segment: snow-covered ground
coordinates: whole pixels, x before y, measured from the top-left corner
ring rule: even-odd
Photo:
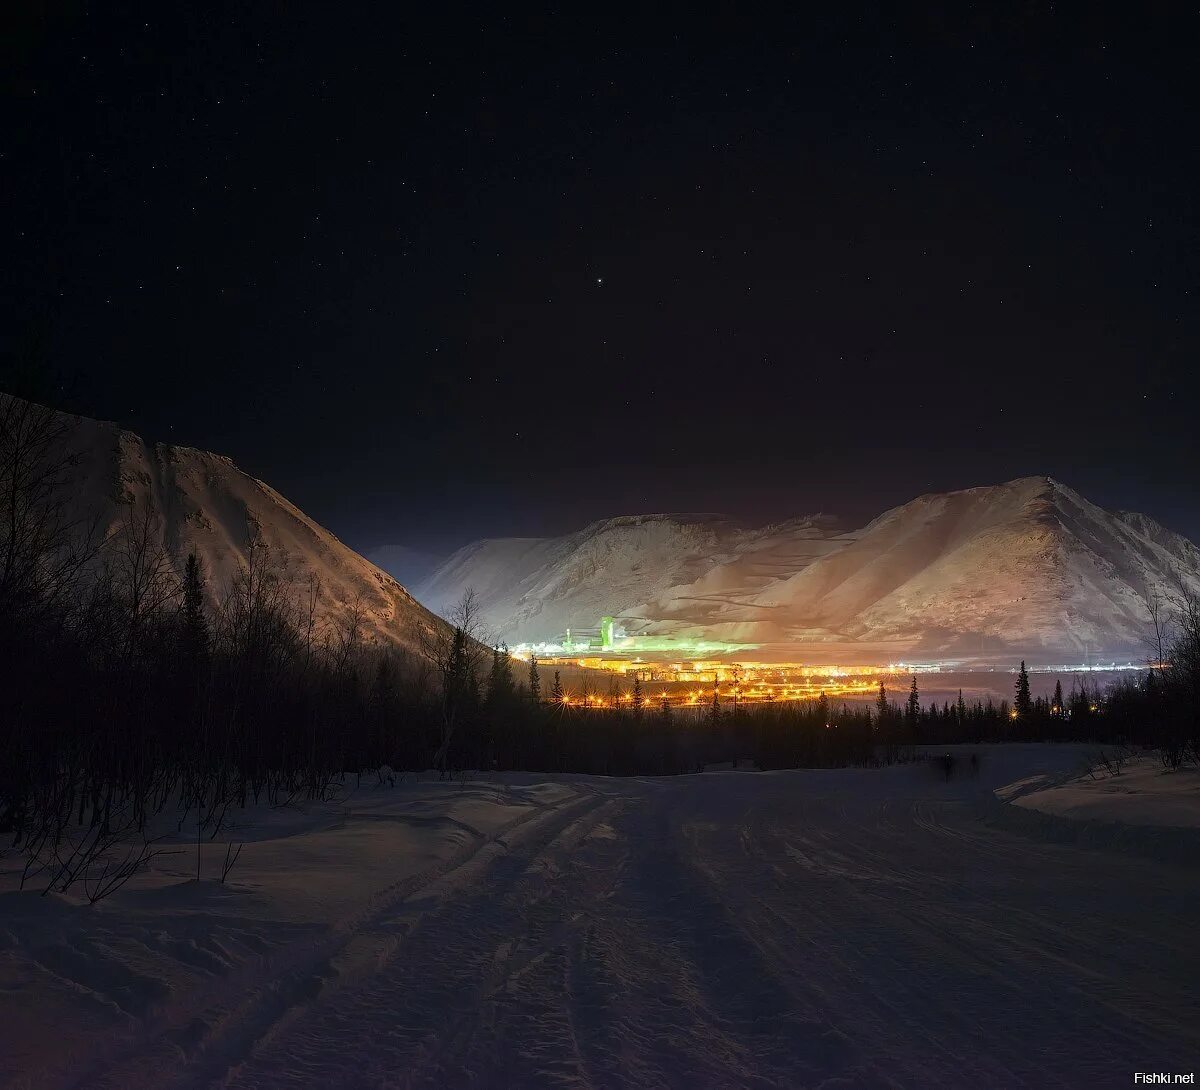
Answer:
[[[961,753],[951,776],[929,764],[875,770],[716,773],[665,779],[505,776],[496,782],[363,789],[336,804],[244,816],[245,854],[227,884],[189,880],[195,856],[163,857],[161,868],[95,907],[15,892],[0,894],[0,1084],[16,1086],[482,1086],[1129,1086],[1135,1071],[1194,1071],[1200,1058],[1200,935],[1195,916],[1200,876],[1195,860],[1171,863],[1039,838],[994,821],[996,787],[1037,776],[1061,779],[1086,759],[1080,747],[1008,746]],[[204,864],[215,875],[221,845]]]
[[[1037,777],[1000,788],[999,796],[1019,806],[1076,820],[1116,822],[1128,825],[1200,829],[1200,770],[1190,764],[1174,770],[1167,769],[1155,754],[1121,757],[1117,751],[1109,750],[1107,763],[1098,759],[1091,767],[1063,781],[1047,785],[1045,778]]]

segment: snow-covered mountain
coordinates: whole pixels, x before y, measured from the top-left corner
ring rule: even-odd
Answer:
[[[1032,476],[993,486],[920,497],[883,514],[857,532],[847,532],[822,515],[757,529],[744,528],[718,516],[658,515],[607,520],[560,539],[493,539],[464,547],[414,590],[418,598],[438,611],[472,585],[479,594],[486,619],[498,636],[511,642],[553,638],[569,626],[593,626],[603,613],[626,617],[630,629],[780,646],[837,645],[843,659],[872,644],[969,657],[1016,653],[1033,659],[1145,653],[1148,596],[1173,596],[1181,585],[1200,591],[1200,548],[1141,514],[1106,512],[1056,480]]]
[[[536,634],[557,634],[569,626],[595,625],[602,614],[619,615],[674,585],[692,582],[717,563],[734,558],[745,531],[724,516],[705,514],[623,516],[595,523],[578,532],[557,538],[515,538],[482,540],[456,551],[427,579],[421,582],[421,600],[436,612],[444,613],[470,586],[477,593],[488,626],[498,638],[513,640]]]
[[[318,619],[334,623],[360,602],[369,636],[407,646],[473,586],[492,637],[510,642],[553,639],[569,628],[593,628],[604,615],[617,616],[628,631],[723,640],[783,648],[822,644],[833,658],[874,660],[871,645],[965,657],[1020,654],[1033,660],[1145,654],[1148,597],[1171,598],[1182,586],[1200,593],[1200,548],[1142,514],[1104,511],[1056,480],[1033,476],[994,486],[921,496],[850,532],[825,514],[754,528],[718,514],[662,514],[610,518],[563,537],[483,540],[458,550],[409,593],[394,578],[354,552],[267,485],[238,469],[227,457],[185,447],[149,443],[111,423],[64,415],[66,447],[76,455],[70,492],[74,514],[112,529],[126,519],[130,504],[157,511],[161,539],[178,563],[193,549],[204,559],[214,597],[220,595],[245,559],[251,528],[256,526],[272,560],[286,568],[298,591],[316,577]]]
[[[258,527],[267,560],[291,582],[297,596],[307,595],[311,584],[317,586],[316,617],[318,624],[334,624],[358,602],[362,607],[364,635],[399,646],[413,646],[421,628],[440,623],[392,577],[350,549],[268,485],[240,470],[228,457],[182,446],[151,444],[115,424],[67,414],[55,414],[63,429],[60,445],[74,457],[67,491],[70,516],[82,523],[96,523],[101,532],[117,533],[135,510],[141,516],[148,508],[154,512],[154,531],[181,569],[188,552],[195,551],[205,564],[211,598],[219,599],[244,561],[252,527]]]
[[[714,514],[653,514],[605,519],[564,537],[487,539],[462,547],[413,591],[433,610],[444,613],[468,587],[477,593],[486,623],[496,637],[510,641],[553,638],[569,627],[594,627],[603,614],[624,618],[634,630],[661,631],[663,621],[684,620],[692,629],[719,621],[724,610],[853,540],[830,516],[817,515],[759,528],[746,527],[725,516]]]

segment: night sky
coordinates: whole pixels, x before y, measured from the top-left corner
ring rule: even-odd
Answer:
[[[301,3],[60,7],[5,30],[3,384],[156,438],[226,452],[361,550],[389,542],[442,550],[479,535],[561,532],[614,513],[722,509],[757,521],[823,510],[863,519],[917,494],[1048,472],[1105,506],[1139,508],[1200,539],[1197,351],[1199,347],[1197,14],[1128,5],[1122,16],[1035,3],[896,17],[890,4],[768,20],[748,6],[619,14],[605,6],[512,14]]]

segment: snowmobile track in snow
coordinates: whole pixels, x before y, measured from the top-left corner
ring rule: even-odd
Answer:
[[[146,1058],[176,1048],[187,1058],[173,1085],[184,1087],[519,1087],[1034,1086],[1126,1086],[1138,1070],[1193,1071],[1200,1056],[1200,931],[1194,925],[1200,874],[1196,868],[1038,840],[999,829],[983,819],[991,785],[986,777],[945,782],[924,767],[571,782],[578,795],[525,816],[436,870],[384,892],[370,908],[297,952],[238,1006],[229,987],[199,1016],[202,1033],[182,1045],[183,1012],[149,1030],[136,1049],[81,1084],[123,1086]]]

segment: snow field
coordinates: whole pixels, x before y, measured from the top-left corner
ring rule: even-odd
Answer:
[[[1083,746],[976,747],[977,769],[963,757],[950,777],[929,763],[875,770],[822,770],[614,780],[505,774],[494,781],[372,789],[298,815],[246,814],[247,830],[275,830],[250,841],[228,884],[187,881],[183,856],[94,908],[23,894],[0,895],[0,1045],[12,1086],[601,1087],[634,1086],[1127,1086],[1136,1070],[1193,1070],[1200,1051],[1200,931],[1194,925],[1200,874],[1194,857],[1168,861],[1043,837],[1038,826],[1013,830],[992,819],[997,809],[1038,816],[998,800],[995,791],[1015,782],[1065,783],[1089,758]]]

